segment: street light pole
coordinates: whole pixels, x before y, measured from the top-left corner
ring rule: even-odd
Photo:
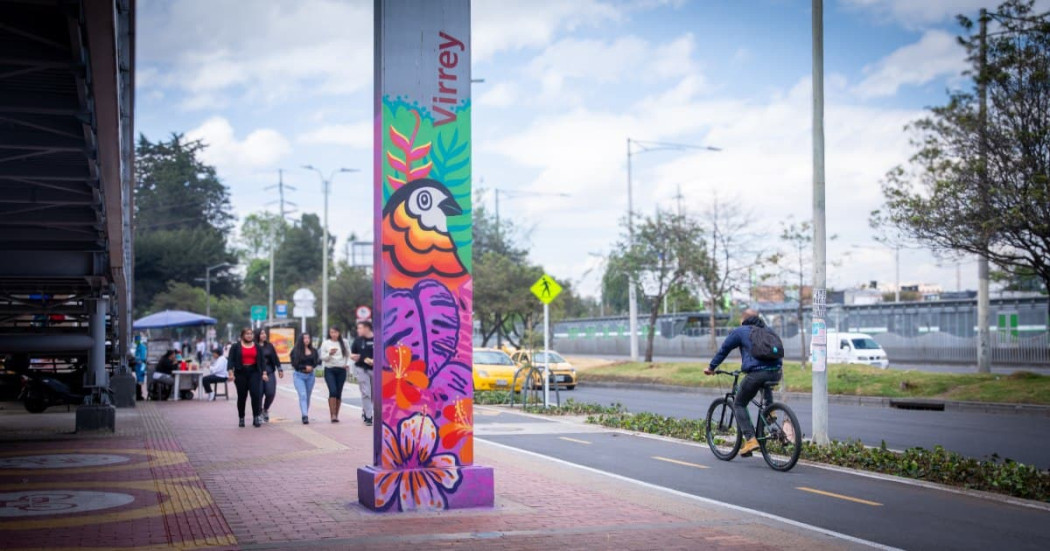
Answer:
[[[206,275],[205,279],[206,289],[206,316],[210,318],[210,304],[211,300],[210,289],[210,274],[213,270],[225,267],[229,267],[233,265],[227,262],[225,262],[212,266],[206,268]],[[209,347],[210,349],[211,339],[207,339],[209,342]]]
[[[629,246],[633,246],[634,235],[633,226],[633,199],[632,158],[633,154],[665,150],[692,150],[721,151],[720,148],[709,146],[701,146],[677,143],[634,140],[628,136],[627,141],[627,185]],[[638,315],[636,284],[633,275],[629,275],[628,285],[629,305],[630,355],[631,361],[638,362],[639,350],[637,319]],[[635,153],[632,145],[637,145],[641,149]]]
[[[820,446],[828,443],[828,418],[826,321],[826,226],[824,133],[823,0],[812,0],[812,84],[813,104],[812,108],[813,172],[813,237],[814,255],[813,259],[812,342],[813,365],[812,370],[812,429],[814,442]]]
[[[330,184],[335,175],[339,173],[345,173],[358,172],[358,169],[341,168],[333,171],[326,179],[321,171],[311,165],[303,165],[304,169],[315,171],[321,180],[324,198],[323,224],[322,287],[322,325],[321,334],[326,336],[328,328],[328,254],[329,245],[328,208],[330,190]]]

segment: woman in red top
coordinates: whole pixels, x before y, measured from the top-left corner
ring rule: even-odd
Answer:
[[[229,369],[228,378],[233,378],[237,392],[237,405],[239,417],[239,427],[245,427],[245,404],[250,395],[253,418],[253,426],[258,427],[262,424],[261,412],[263,383],[268,379],[268,375],[260,368],[260,355],[255,343],[252,329],[245,327],[240,334],[240,341],[231,346],[228,358]]]

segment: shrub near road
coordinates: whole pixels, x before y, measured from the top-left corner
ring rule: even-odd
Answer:
[[[850,365],[834,365],[828,367],[828,390],[829,394],[902,398],[930,398],[967,401],[1037,404],[1050,405],[1050,377],[1027,372],[1019,372],[1011,375],[931,373],[915,371],[884,370],[866,366]],[[580,373],[580,382],[596,381],[652,383],[692,387],[725,388],[732,379],[725,377],[709,377],[702,374],[707,363],[643,363],[621,362],[589,369]],[[796,363],[785,363],[781,391],[811,392],[812,372]],[[739,369],[739,364],[727,364],[721,369],[730,370]]]
[[[936,445],[933,450],[914,448],[899,452],[886,449],[885,444],[875,448],[864,446],[860,441],[840,442],[833,441],[827,447],[805,442],[801,458],[806,460],[977,490],[999,493],[1021,498],[1050,502],[1050,471],[1041,471],[1035,467],[1008,460],[1000,461],[995,457],[989,461],[970,459]],[[664,436],[705,443],[703,421],[659,415],[647,412],[631,413],[620,411],[588,416],[587,422],[613,428]]]

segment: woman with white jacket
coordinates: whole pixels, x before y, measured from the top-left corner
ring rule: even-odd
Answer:
[[[324,367],[324,376],[329,392],[329,404],[331,423],[339,423],[338,415],[340,410],[343,387],[347,379],[348,367],[350,359],[349,348],[337,327],[331,327],[328,332],[328,338],[320,346],[320,358]]]

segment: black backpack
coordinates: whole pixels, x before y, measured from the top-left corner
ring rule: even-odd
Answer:
[[[751,354],[755,359],[763,361],[775,361],[784,358],[784,350],[783,343],[779,336],[767,327],[755,325],[751,327],[750,337],[752,345],[751,348]]]

